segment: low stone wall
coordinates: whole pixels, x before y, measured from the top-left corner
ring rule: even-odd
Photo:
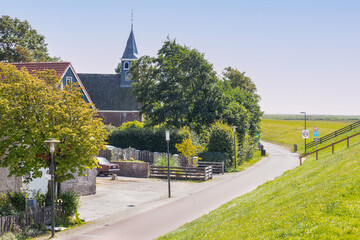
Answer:
[[[12,177],[8,178],[9,170],[6,168],[0,168],[0,194],[2,193],[6,193],[9,191],[19,191],[21,187],[22,183],[22,178],[20,177]]]
[[[80,176],[82,177],[77,176],[73,179],[61,183],[61,191],[65,192],[66,191],[70,191],[72,190],[79,194],[83,196],[88,195],[95,194],[96,192],[96,177],[97,173],[96,169],[89,169],[85,172],[87,176]]]
[[[119,176],[133,177],[144,178],[148,178],[149,176],[150,167],[149,163],[143,162],[129,162],[126,161],[122,162],[110,162],[119,165],[119,170],[116,172],[115,173]]]

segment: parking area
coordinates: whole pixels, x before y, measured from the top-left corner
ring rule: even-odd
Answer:
[[[93,221],[101,218],[114,216],[116,218],[120,215],[124,215],[128,214],[144,204],[155,203],[160,200],[168,198],[168,183],[167,179],[141,178],[123,177],[119,176],[117,180],[111,180],[111,177],[97,177],[97,191],[95,195],[83,196],[80,199],[80,209],[79,207],[80,218],[85,220],[87,222]],[[181,181],[171,180],[171,192],[173,199],[184,193],[185,191],[193,189],[205,184],[205,182],[201,182]]]

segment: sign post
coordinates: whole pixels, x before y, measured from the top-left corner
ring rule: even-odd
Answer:
[[[319,140],[319,132],[317,127],[316,125],[313,129],[313,134],[314,140],[316,143],[316,150],[317,148],[317,144]]]

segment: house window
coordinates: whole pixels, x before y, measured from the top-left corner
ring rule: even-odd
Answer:
[[[124,69],[127,70],[129,69],[129,62],[126,61],[124,64]]]
[[[72,83],[72,77],[66,77],[66,85],[68,85],[71,81]]]

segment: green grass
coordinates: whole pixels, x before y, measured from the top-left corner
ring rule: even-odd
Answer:
[[[360,144],[355,144],[347,149],[338,149],[334,155],[324,151],[319,160],[315,160],[315,156],[308,157],[302,166],[287,172],[282,176],[259,187],[254,191],[227,203],[206,215],[160,238],[161,239],[360,239],[360,233],[360,148]]]
[[[262,132],[261,137],[262,140],[282,145],[292,150],[294,144],[298,144],[298,152],[304,152],[304,140],[302,137],[302,131],[304,128],[304,120],[285,120],[267,119],[263,119],[261,123]],[[324,136],[330,133],[348,125],[354,122],[344,121],[331,121],[316,120],[312,121],[307,121],[307,127],[310,131],[310,137],[307,141],[309,142],[313,140],[313,129],[315,125],[318,127],[320,137]],[[354,131],[360,131],[360,127],[358,129]],[[344,134],[343,137],[347,137]]]

